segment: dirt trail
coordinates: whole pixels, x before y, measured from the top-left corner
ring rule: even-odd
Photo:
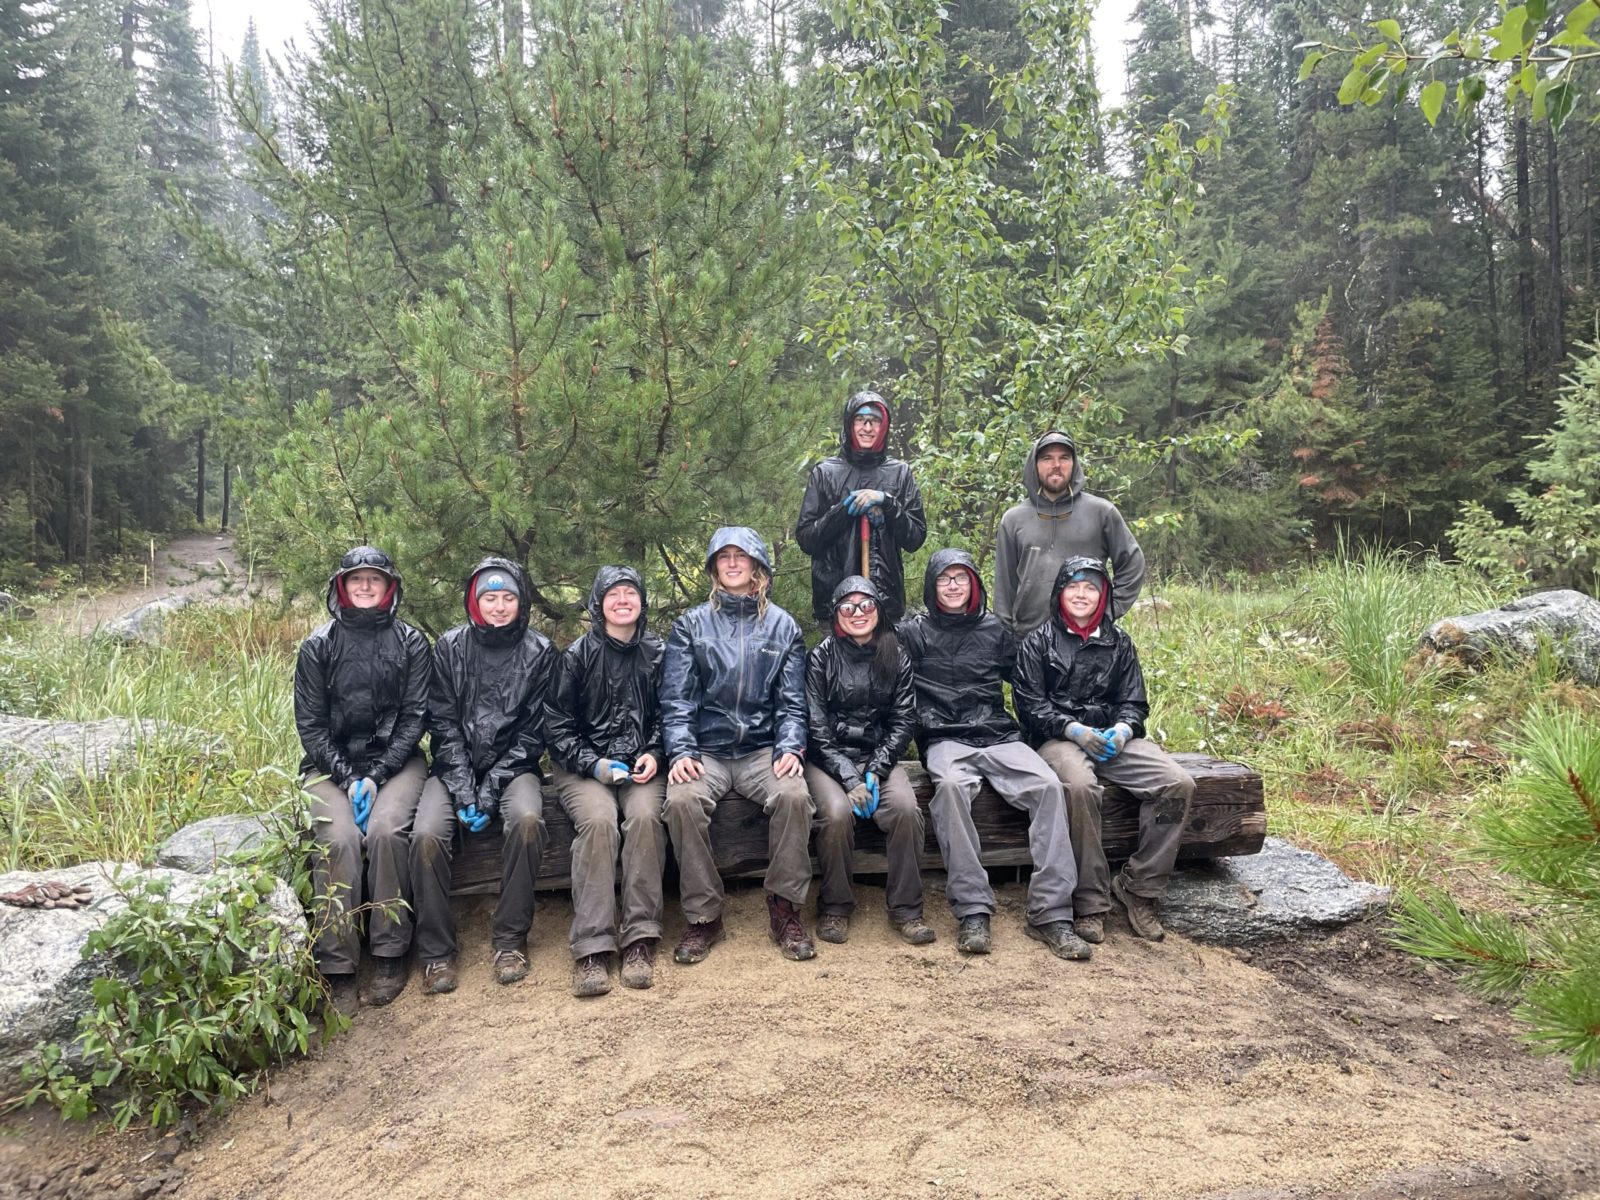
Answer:
[[[253,581],[235,553],[233,535],[200,533],[180,537],[157,550],[149,581],[79,600],[61,600],[40,610],[40,620],[50,620],[85,634],[102,624],[149,602],[171,595],[188,595],[198,599],[227,602],[240,602],[262,585],[259,575]]]
[[[907,1196],[1128,1198],[1449,1197],[1580,1197],[1600,1179],[1600,1082],[1572,1083],[1558,1063],[1528,1056],[1506,1011],[1463,994],[1439,971],[1383,948],[1373,928],[1244,955],[1171,937],[1161,946],[1134,941],[1118,921],[1091,964],[1059,963],[1021,935],[1022,888],[1002,887],[995,955],[961,961],[941,894],[928,897],[940,942],[917,950],[891,939],[881,918],[882,890],[864,887],[850,943],[803,965],[782,961],[764,937],[762,893],[740,889],[730,899],[731,939],[693,970],[662,962],[655,990],[580,1002],[569,997],[565,899],[543,902],[536,923],[532,981],[505,989],[488,980],[488,901],[463,902],[463,986],[451,997],[425,997],[412,985],[390,1009],[361,1011],[352,1030],[317,1056],[280,1071],[266,1094],[203,1126],[192,1150],[179,1155],[166,1193],[194,1200],[355,1197],[856,1197]],[[122,1195],[139,1141],[106,1139],[95,1180],[111,1190],[48,1191],[49,1195]]]

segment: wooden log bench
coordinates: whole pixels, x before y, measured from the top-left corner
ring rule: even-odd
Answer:
[[[1185,827],[1179,863],[1255,853],[1261,850],[1267,830],[1262,778],[1252,768],[1195,754],[1173,756],[1196,778],[1196,793]],[[767,823],[756,803],[732,796],[718,805],[710,826],[717,867],[726,878],[760,874],[766,867]],[[1008,805],[985,785],[974,802],[973,812],[987,866],[1030,866],[1026,815]],[[452,893],[457,895],[490,894],[499,891],[501,839],[497,826],[481,835],[467,834],[453,861]],[[572,824],[547,784],[544,812],[548,835],[536,885],[542,890],[570,887]],[[1137,834],[1137,809],[1119,789],[1109,788],[1101,836],[1110,860],[1124,861],[1134,850]],[[857,874],[882,874],[887,870],[884,837],[874,824],[858,823],[853,867]],[[925,811],[932,794],[932,782],[919,761],[902,764]],[[944,869],[930,818],[921,859],[923,869]]]

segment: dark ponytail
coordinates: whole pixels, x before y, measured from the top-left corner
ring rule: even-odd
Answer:
[[[875,651],[872,667],[872,691],[876,697],[893,698],[900,673],[900,653],[897,636],[892,626],[881,624],[874,639]]]

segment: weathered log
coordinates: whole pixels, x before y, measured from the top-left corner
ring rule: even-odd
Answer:
[[[1249,767],[1196,754],[1176,754],[1178,761],[1196,778],[1196,794],[1185,827],[1179,862],[1257,853],[1262,847],[1267,828],[1261,776]],[[767,822],[756,803],[732,796],[718,805],[710,827],[716,862],[722,874],[731,878],[761,873],[767,864]],[[1029,865],[1026,814],[1009,806],[985,785],[974,802],[973,814],[983,847],[983,862],[990,866]],[[452,863],[454,894],[494,893],[499,889],[501,838],[497,827],[483,834],[466,836]],[[536,885],[542,889],[570,886],[572,825],[548,786],[544,811],[548,835]],[[1138,807],[1116,788],[1108,788],[1101,838],[1111,861],[1125,860],[1135,849]],[[884,837],[874,824],[859,823],[853,866],[857,874],[882,874],[886,869]],[[921,763],[905,762],[904,766],[924,810],[932,794],[932,784]],[[930,820],[921,862],[924,869],[942,869],[943,865]]]

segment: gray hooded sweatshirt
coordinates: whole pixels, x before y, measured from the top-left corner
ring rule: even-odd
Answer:
[[[1011,508],[1003,516],[998,528],[993,601],[994,612],[1017,639],[1023,638],[1047,619],[1056,572],[1067,557],[1084,556],[1108,563],[1113,588],[1109,606],[1112,617],[1121,617],[1135,602],[1145,577],[1144,555],[1116,506],[1106,499],[1084,492],[1084,470],[1073,438],[1061,431],[1048,431],[1035,441],[1022,474],[1028,500]],[[1052,444],[1071,449],[1075,461],[1066,494],[1054,502],[1041,494],[1036,460],[1041,451]]]

